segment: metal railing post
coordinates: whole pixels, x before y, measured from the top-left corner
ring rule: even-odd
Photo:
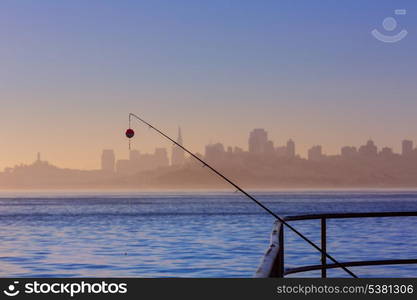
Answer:
[[[271,235],[271,244],[267,251],[261,264],[255,276],[258,277],[283,277],[287,275],[313,271],[321,271],[321,277],[327,278],[327,269],[335,269],[340,268],[340,264],[344,266],[350,267],[373,266],[417,264],[417,258],[411,259],[391,259],[375,260],[347,261],[342,263],[331,263],[327,264],[326,255],[321,255],[321,259],[320,264],[304,266],[284,269],[284,240],[283,223],[276,221],[273,232]],[[417,211],[400,212],[376,212],[372,213],[368,212],[356,213],[342,213],[322,214],[300,215],[290,216],[285,218],[286,221],[313,220],[320,220],[321,229],[321,246],[323,253],[327,253],[327,219],[371,218],[398,217],[417,217]]]
[[[327,253],[327,243],[326,222],[326,218],[321,218],[321,248],[323,251],[321,257],[321,265],[322,263],[321,276],[322,278],[326,278],[327,276],[327,266],[326,255],[323,254],[326,253]]]
[[[284,265],[284,228],[283,224],[281,224],[279,232],[279,243],[278,260],[278,277],[283,278],[285,274],[284,275],[285,270]]]

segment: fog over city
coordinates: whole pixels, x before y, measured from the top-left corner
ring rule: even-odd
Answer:
[[[405,139],[401,141],[401,153],[395,153],[390,147],[379,147],[370,139],[358,146],[342,146],[338,155],[326,155],[325,149],[319,144],[314,145],[308,150],[307,157],[301,157],[297,152],[296,142],[290,138],[282,145],[276,145],[268,136],[268,132],[260,127],[250,131],[246,149],[217,142],[206,145],[204,153],[195,153],[200,157],[232,179],[250,188],[299,188],[320,187],[324,188],[363,187],[417,187],[417,149],[413,145],[413,141]],[[32,164],[22,164],[6,168],[0,175],[0,187],[5,188],[163,188],[171,189],[182,188],[222,188],[226,186],[207,169],[174,144],[170,149],[156,147],[153,153],[146,153],[134,148],[128,150],[128,158],[119,158],[113,149],[104,149],[99,159],[101,168],[93,170],[82,170],[62,168],[42,159],[40,152]],[[186,146],[186,140],[180,127],[178,130],[177,143]]]

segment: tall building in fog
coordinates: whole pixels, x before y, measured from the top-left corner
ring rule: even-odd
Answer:
[[[268,135],[266,131],[264,129],[258,128],[259,129],[255,129],[251,132],[250,132],[248,144],[249,144],[249,152],[251,153],[255,153],[259,154],[260,153],[264,153],[268,147]]]
[[[295,144],[293,140],[291,139],[290,138],[287,142],[286,146],[287,154],[288,157],[295,157]]]
[[[344,158],[352,158],[356,156],[357,155],[357,151],[356,147],[350,146],[345,146],[341,148],[341,156]]]
[[[409,140],[403,140],[402,143],[402,155],[405,156],[411,154],[413,151],[413,141]]]
[[[212,144],[206,145],[205,150],[205,157],[207,161],[212,162],[218,162],[222,160],[225,156],[225,150],[223,144],[219,143],[215,143],[217,144]]]
[[[131,162],[127,159],[118,159],[115,164],[115,168],[116,172],[120,175],[124,175],[129,174],[132,172],[132,166]]]
[[[132,172],[139,172],[142,166],[141,161],[141,155],[140,151],[136,150],[131,150],[129,153],[129,157],[128,164],[123,165],[121,166]],[[118,169],[116,165],[116,170]]]
[[[169,164],[168,154],[166,149],[164,148],[156,148],[154,154],[154,166],[155,168],[162,167],[167,167]]]
[[[388,159],[393,157],[394,155],[393,150],[391,148],[387,147],[383,147],[379,154],[381,154],[379,155],[385,159]]]
[[[110,172],[114,172],[115,170],[115,155],[113,150],[109,149],[104,149],[106,150],[103,150],[101,158],[101,168],[103,171]]]
[[[265,145],[264,152],[265,153],[269,154],[273,154],[275,150],[274,145],[274,143],[273,142],[268,140]]]
[[[138,163],[140,160],[140,151],[136,150],[131,150],[129,153],[129,159],[131,163]]]
[[[288,150],[286,146],[280,146],[275,148],[275,153],[277,156],[278,157],[288,157]]]
[[[315,145],[317,146],[314,146],[308,150],[308,160],[313,161],[317,161],[321,159],[323,155],[322,154],[322,147],[319,145]]]
[[[174,145],[172,149],[171,164],[171,165],[175,166],[182,165],[185,163],[185,155],[184,151],[180,148],[178,146]],[[178,129],[178,134],[177,143],[181,145],[182,147],[183,143],[183,140],[182,135],[181,128]]]
[[[31,165],[34,166],[40,167],[42,166],[44,167],[49,165],[50,164],[46,161],[42,161],[41,158],[41,154],[39,151],[37,154],[36,161]]]
[[[360,146],[360,147],[358,151],[359,155],[363,157],[373,157],[377,156],[377,147],[372,140],[368,140],[367,144],[365,145]]]

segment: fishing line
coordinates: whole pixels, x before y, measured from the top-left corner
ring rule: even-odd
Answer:
[[[221,173],[202,159],[196,155],[167,135],[158,129],[135,114],[129,112],[129,128],[126,132],[126,136],[130,139],[134,136],[134,131],[130,128],[131,122],[131,118],[133,117],[150,128],[154,130],[159,134],[167,139],[190,155],[195,159],[203,164],[203,166],[208,168],[217,175],[231,185],[238,191],[250,199],[276,219],[300,237],[314,248],[324,255],[333,262],[354,278],[359,278],[355,274],[338,261],[325,251],[318,246],[304,235],[296,229],[283,218],[276,214],[271,210],[244,190],[239,186]]]

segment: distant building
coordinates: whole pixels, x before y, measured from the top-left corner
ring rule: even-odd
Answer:
[[[140,160],[140,151],[136,150],[131,150],[129,153],[129,158],[130,162],[134,164],[139,162]]]
[[[217,144],[210,144],[205,147],[205,158],[209,161],[213,162],[214,161],[219,161],[223,159],[225,154],[225,150],[223,144],[219,143],[215,143]]]
[[[409,155],[413,153],[413,141],[409,140],[403,140],[402,143],[402,155],[405,156]]]
[[[273,154],[275,149],[274,148],[274,144],[273,142],[268,140],[265,145],[265,147],[264,152],[268,154]]]
[[[155,164],[155,154],[145,153],[140,155],[140,158],[138,166],[138,171],[147,171],[155,169],[157,167]]]
[[[259,129],[255,129],[251,132],[250,133],[248,142],[249,150],[250,153],[258,153],[256,154],[264,153],[266,148],[267,148],[268,139],[268,135],[266,131],[264,129],[258,128]]]
[[[118,174],[125,175],[132,173],[132,167],[130,161],[126,159],[119,159],[121,160],[117,160],[116,165],[116,171]]]
[[[164,148],[156,148],[154,154],[154,167],[156,168],[161,167],[165,167],[169,166],[169,162],[167,150]]]
[[[131,150],[129,153],[129,168],[128,166],[129,172],[136,172],[140,171],[141,167],[141,155],[140,151],[136,150]],[[116,168],[117,170],[117,165]]]
[[[234,149],[234,153],[236,154],[240,154],[244,152],[242,148],[235,146]]]
[[[356,147],[346,146],[341,148],[341,156],[344,158],[351,158],[357,156],[358,153]]]
[[[167,150],[164,148],[156,148],[153,154],[146,153],[142,154],[137,150],[130,151],[128,160],[118,160],[116,164],[116,172],[123,174],[134,174],[138,172],[145,171],[153,170],[161,167],[165,167],[169,166],[169,160]]]
[[[319,145],[315,145],[317,146],[314,146],[308,150],[308,160],[315,161],[321,160],[323,156],[322,153],[322,147]]]
[[[291,158],[294,157],[295,157],[295,144],[293,140],[291,139],[290,138],[287,142],[286,147],[287,152],[287,156]]]
[[[114,151],[109,149],[104,149],[106,150],[103,150],[101,158],[101,168],[103,171],[110,172],[114,172],[115,170],[115,156]]]
[[[176,166],[183,165],[185,162],[185,155],[184,151],[180,148],[178,146],[174,145],[172,149],[171,164],[171,165]],[[181,128],[178,129],[178,134],[177,143],[182,146],[183,144],[183,140],[182,135]]]
[[[393,150],[391,148],[387,147],[383,147],[380,153],[380,156],[386,159],[389,158],[393,157],[394,155]]]
[[[287,147],[283,146],[280,146],[275,148],[275,152],[278,157],[286,157],[288,155],[288,151]]]
[[[373,157],[377,156],[377,148],[373,141],[372,140],[368,140],[367,144],[365,145],[360,146],[360,147],[358,152],[360,156],[365,157]]]
[[[44,167],[48,167],[49,165],[50,164],[46,161],[42,161],[41,158],[41,153],[39,152],[38,151],[37,156],[35,162],[31,165],[34,167],[39,167],[37,168]]]

